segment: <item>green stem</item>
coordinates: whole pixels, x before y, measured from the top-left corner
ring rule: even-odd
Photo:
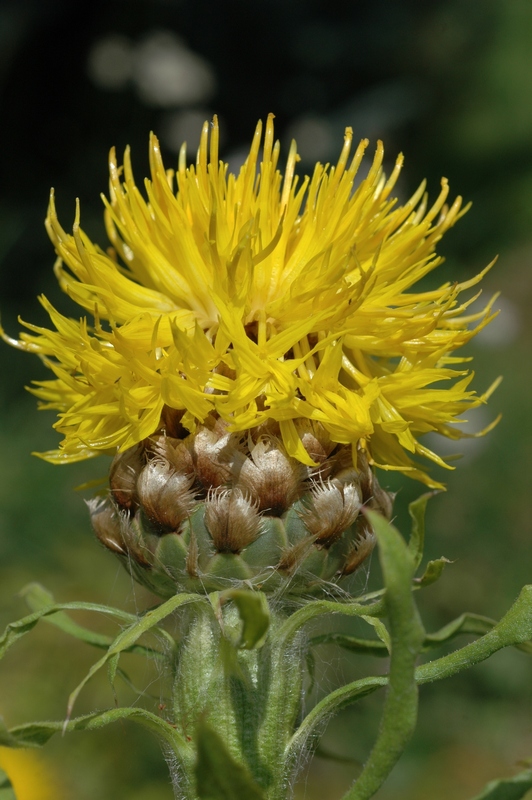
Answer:
[[[286,800],[290,780],[289,767],[284,757],[286,746],[293,732],[301,706],[304,660],[297,631],[288,646],[279,634],[286,622],[284,617],[272,613],[267,643],[257,649],[238,648],[240,619],[233,601],[223,605],[221,619],[208,607],[191,609],[186,632],[178,656],[173,696],[173,721],[179,734],[187,739],[194,740],[203,721],[222,739],[230,756],[247,771],[268,800]],[[196,800],[194,764],[181,775],[180,795],[186,800]]]
[[[499,650],[505,647],[522,645],[532,640],[532,584],[523,588],[517,600],[498,624],[490,631],[479,639],[448,655],[420,666],[416,671],[416,679],[418,683],[427,683],[449,677],[486,659]]]
[[[521,592],[518,599],[503,618],[493,629],[477,640],[445,656],[418,666],[415,671],[415,681],[419,685],[447,678],[488,658],[500,649],[509,646],[516,646],[528,650],[526,646],[532,638],[532,586],[526,586]],[[336,712],[378,689],[388,685],[389,680],[387,676],[375,676],[358,680],[336,690],[325,697],[309,712],[290,741],[289,748],[298,751],[304,741],[313,736],[319,727]]]
[[[389,685],[378,737],[362,772],[353,787],[344,796],[343,800],[369,800],[380,787],[402,753],[414,730],[417,719],[418,693],[415,678],[415,663],[425,637],[425,633],[415,605],[411,586],[415,568],[414,560],[400,534],[379,515],[369,512],[370,521],[378,537],[380,559],[386,586],[385,602],[390,625],[391,651]]]

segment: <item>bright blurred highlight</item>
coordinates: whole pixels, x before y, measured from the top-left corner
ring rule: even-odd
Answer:
[[[0,769],[4,770],[11,782],[15,793],[16,800],[66,800],[58,781],[42,755],[34,750],[17,750],[0,747]]]

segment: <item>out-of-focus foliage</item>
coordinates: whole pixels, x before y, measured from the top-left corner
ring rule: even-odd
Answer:
[[[472,345],[480,391],[502,372],[505,380],[492,399],[489,412],[471,417],[471,430],[481,429],[499,409],[504,419],[486,439],[459,444],[464,456],[453,475],[443,475],[449,491],[431,501],[428,512],[427,556],[454,559],[439,583],[423,592],[422,612],[428,627],[437,627],[465,610],[500,617],[532,574],[530,373],[532,332],[528,310],[532,297],[532,7],[527,0],[432,0],[358,0],[228,0],[222,4],[203,0],[33,0],[0,4],[0,177],[0,308],[5,329],[18,333],[17,315],[45,322],[35,297],[43,290],[64,313],[78,313],[57,288],[51,270],[54,257],[43,226],[49,188],[54,185],[61,220],[74,219],[73,197],[81,196],[85,230],[103,244],[99,191],[107,189],[106,155],[110,146],[131,144],[137,178],[147,173],[147,136],[151,128],[160,135],[169,164],[183,138],[195,149],[202,120],[218,112],[224,136],[222,154],[236,170],[257,119],[272,110],[284,145],[295,135],[302,158],[301,170],[333,156],[345,125],[353,125],[355,137],[384,138],[388,158],[403,149],[406,159],[403,198],[426,176],[434,198],[442,175],[474,206],[443,244],[448,280],[469,278],[499,252],[499,263],[488,277],[485,293],[501,289],[500,316]],[[36,361],[3,346],[0,350],[0,605],[4,622],[25,612],[15,592],[31,579],[47,584],[59,600],[91,600],[135,609],[151,602],[94,542],[77,484],[106,475],[106,459],[64,469],[44,464],[29,454],[56,446],[51,414],[39,414],[21,387],[37,376]],[[406,755],[379,796],[379,800],[464,800],[532,754],[532,683],[529,663],[523,653],[505,652],[446,684],[422,688],[420,724]],[[156,744],[134,727],[53,740],[41,755],[59,779],[67,799],[171,800],[171,788]],[[43,626],[19,644],[2,666],[0,703],[8,724],[62,716],[68,695],[94,658],[88,647],[74,647],[56,630]],[[376,694],[341,715],[325,733],[321,752],[355,760],[340,762],[317,757],[297,792],[299,800],[339,796],[358,772],[374,736],[382,700]],[[357,677],[359,655],[341,655],[326,646],[316,673],[318,688],[332,688],[339,676]],[[146,693],[145,706],[164,715],[164,690],[153,664],[146,667],[131,657],[131,681]],[[398,490],[398,527],[407,528],[406,505],[419,490],[410,482],[382,473],[382,483]],[[104,678],[89,685],[79,712],[113,704],[112,694]],[[139,692],[123,683],[119,702],[137,702]],[[369,581],[379,581],[375,564]]]

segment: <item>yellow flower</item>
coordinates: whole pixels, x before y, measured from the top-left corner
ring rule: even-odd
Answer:
[[[443,261],[434,251],[442,235],[465,213],[460,196],[447,206],[448,186],[444,179],[437,200],[429,207],[424,183],[403,206],[391,195],[404,161],[399,155],[389,178],[382,172],[383,148],[379,141],[367,176],[355,183],[368,141],[362,140],[351,158],[352,130],[347,127],[342,151],[336,166],[317,164],[311,177],[296,177],[297,149],[293,141],[283,175],[277,167],[280,153],[270,114],[263,138],[261,122],[257,125],[248,158],[236,177],[218,157],[218,120],[204,124],[195,166],[188,167],[184,144],[176,173],[164,168],[156,136],[150,139],[151,180],[145,180],[146,200],[135,183],[128,149],[121,168],[111,150],[109,200],[104,199],[106,228],[112,247],[104,252],[82,232],[78,206],[72,236],[64,231],[57,219],[52,191],[46,226],[58,256],[55,271],[62,289],[94,318],[68,319],[41,298],[54,326],[51,330],[23,323],[29,331],[13,344],[40,355],[56,380],[38,381],[32,390],[43,407],[60,410],[56,427],[65,437],[58,450],[42,454],[49,462],[69,462],[129,448],[160,429],[163,408],[186,409],[181,423],[191,431],[212,412],[228,422],[233,430],[245,431],[270,419],[278,421],[287,452],[307,464],[313,464],[300,439],[294,419],[318,420],[336,442],[365,448],[373,465],[401,471],[432,486],[438,486],[410,456],[422,456],[446,467],[440,458],[420,443],[419,436],[432,430],[456,440],[464,435],[455,424],[462,413],[485,402],[491,390],[479,397],[469,387],[472,375],[460,365],[469,359],[450,355],[492,319],[489,303],[483,312],[467,316],[460,294],[478,283],[486,270],[468,282],[444,284],[432,291],[416,291],[411,287]]]

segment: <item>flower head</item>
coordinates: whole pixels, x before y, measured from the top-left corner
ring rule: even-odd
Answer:
[[[443,261],[434,251],[443,234],[465,213],[460,196],[449,205],[446,179],[433,205],[428,205],[424,182],[403,206],[391,195],[404,161],[399,155],[389,178],[382,172],[383,148],[379,141],[367,175],[357,183],[357,172],[369,142],[363,139],[352,154],[352,130],[348,128],[336,166],[317,164],[311,177],[296,177],[297,149],[293,141],[283,175],[278,168],[280,150],[270,114],[264,132],[259,121],[246,162],[235,176],[218,157],[218,119],[203,127],[196,163],[188,167],[183,145],[176,174],[164,168],[156,136],[150,138],[151,179],[145,181],[146,200],[134,181],[128,149],[120,168],[111,149],[109,199],[104,198],[106,227],[112,247],[104,252],[81,229],[78,205],[72,234],[65,233],[57,218],[52,191],[46,225],[58,256],[54,270],[63,290],[93,318],[68,319],[41,298],[54,326],[51,330],[26,323],[17,346],[40,355],[56,379],[37,382],[32,390],[44,407],[60,410],[56,428],[65,436],[58,450],[43,454],[51,462],[67,462],[125,450],[164,428],[170,408],[183,413],[179,423],[191,432],[211,414],[227,423],[230,431],[245,431],[275,420],[287,453],[308,466],[315,463],[304,441],[302,419],[320,423],[333,443],[352,444],[354,460],[362,448],[375,466],[402,471],[436,487],[415,459],[417,455],[447,466],[418,439],[431,430],[457,440],[461,435],[458,416],[488,399],[469,389],[472,376],[462,365],[468,359],[451,355],[492,318],[489,304],[482,313],[467,316],[466,308],[475,298],[462,302],[459,295],[479,282],[483,274],[462,283],[445,283],[433,291],[415,291],[415,284]]]

